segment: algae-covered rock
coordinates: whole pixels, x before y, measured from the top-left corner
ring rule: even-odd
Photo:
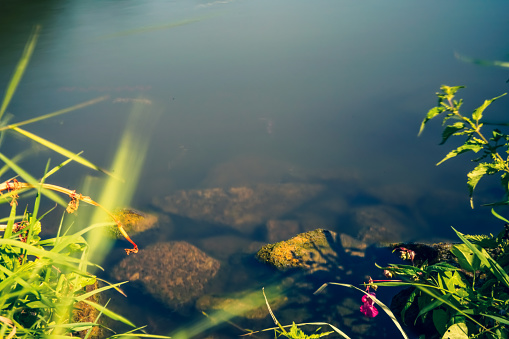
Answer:
[[[202,311],[208,312],[213,311],[223,311],[235,316],[239,316],[249,319],[263,319],[267,317],[269,313],[263,296],[259,291],[255,293],[251,293],[243,297],[240,296],[226,297],[206,295],[199,298],[196,303],[196,308]],[[288,298],[285,296],[280,297],[282,298],[274,299],[270,304],[272,310],[276,310],[287,302]]]
[[[156,215],[143,212],[130,208],[124,208],[113,211],[114,216],[120,221],[124,229],[128,234],[130,236],[146,231],[153,228],[158,227],[158,223],[159,219]],[[114,226],[109,229],[110,236],[114,238],[118,239],[123,237],[116,226]]]
[[[293,305],[299,302],[295,298],[291,299],[288,296],[288,291],[295,288],[295,279],[291,277],[287,277],[270,284],[262,289],[248,289],[243,291],[218,295],[205,295],[199,298],[195,305],[197,309],[208,313],[213,312],[226,312],[230,315],[252,319],[263,319],[268,317],[269,313],[265,298],[273,311],[279,310],[289,303]]]
[[[337,240],[337,234],[333,232],[321,229],[320,229],[299,234],[288,240],[266,245],[261,248],[256,255],[257,259],[262,262],[272,265],[279,269],[298,268],[311,268],[321,263],[326,263],[326,256],[336,256],[336,252],[332,246]]]
[[[215,277],[220,267],[220,262],[206,254],[196,247],[186,242],[180,241],[176,242],[157,243],[142,249],[135,255],[128,256],[113,268],[113,276],[120,281],[128,280],[140,283],[146,291],[162,303],[173,309],[177,309],[193,302],[204,293],[205,288],[210,280]]]

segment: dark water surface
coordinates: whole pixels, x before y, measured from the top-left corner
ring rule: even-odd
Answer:
[[[453,239],[451,225],[465,232],[499,232],[500,225],[492,219],[489,209],[479,204],[500,199],[496,180],[480,181],[475,210],[469,208],[465,174],[474,166],[465,159],[455,159],[435,168],[435,164],[457,143],[439,147],[441,129],[438,122],[430,125],[419,139],[416,135],[423,116],[437,102],[434,94],[442,84],[468,86],[463,92],[465,113],[509,89],[507,69],[480,66],[459,61],[453,53],[492,60],[508,60],[509,3],[505,1],[361,1],[325,0],[125,1],[3,1],[0,5],[0,82],[5,88],[34,24],[42,25],[41,35],[29,67],[8,109],[17,122],[106,95],[110,97],[99,104],[26,127],[28,130],[76,152],[84,150],[84,156],[101,167],[109,168],[134,106],[143,114],[132,134],[143,162],[132,200],[127,203],[139,209],[162,209],[153,202],[181,190],[251,186],[255,184],[305,183],[324,186],[322,193],[280,217],[298,221],[298,232],[320,227],[357,236],[364,226],[357,216],[372,211],[388,225],[396,219],[405,229],[394,231],[404,240]],[[228,242],[244,241],[251,246],[271,240],[264,221],[249,232],[173,214],[173,226],[159,230],[157,236],[139,236],[140,248],[156,241],[187,240],[223,262],[223,281],[212,288],[218,293],[253,288],[284,279],[258,265],[242,249],[229,249]],[[123,308],[151,331],[162,334],[174,333],[194,321],[208,321],[199,311],[173,312],[131,291],[134,296]],[[332,311],[310,297],[308,309],[288,306],[282,322],[327,320]],[[79,187],[85,174],[100,177],[74,164],[54,175],[52,182],[68,187]],[[495,120],[508,120],[509,99],[503,98],[485,113]],[[63,159],[44,151],[36,164],[26,162],[34,176],[39,177],[49,156],[55,164]],[[394,326],[385,317],[363,336],[382,335]],[[227,337],[238,332],[232,324],[221,323],[209,338]],[[1,150],[10,156],[31,144],[15,139]],[[342,299],[351,291],[329,293],[330,298]],[[351,275],[348,282],[361,283],[365,277]],[[379,217],[380,209],[393,218]],[[238,326],[255,327],[240,320]],[[207,337],[205,329],[198,337]]]

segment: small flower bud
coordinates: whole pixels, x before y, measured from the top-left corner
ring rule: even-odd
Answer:
[[[393,273],[388,270],[384,270],[383,272],[385,276],[386,277],[390,279],[391,279],[393,275],[391,274]]]

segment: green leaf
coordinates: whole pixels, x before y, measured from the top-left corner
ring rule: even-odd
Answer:
[[[505,96],[508,93],[505,93],[497,97],[493,98],[489,100],[485,100],[483,104],[481,106],[474,110],[474,111],[472,114],[472,119],[477,122],[478,121],[482,118],[482,114],[485,109],[493,102],[501,97]]]
[[[470,320],[481,327],[481,328],[486,329],[483,325],[473,318],[467,314],[466,315],[467,310],[461,310],[453,303],[449,300],[449,298],[450,294],[444,295],[446,296],[440,294],[434,290],[429,288],[433,288],[435,286],[428,286],[420,284],[412,284],[414,285],[422,291],[434,298],[440,300],[446,305],[451,308],[455,310],[459,313],[463,315]]]
[[[473,203],[473,192],[480,179],[486,174],[490,175],[495,173],[499,171],[496,164],[484,163],[479,163],[472,171],[467,174],[467,184],[469,192],[471,207],[474,208]]]
[[[444,162],[445,161],[458,155],[469,151],[472,151],[476,153],[483,149],[483,145],[477,142],[471,141],[467,141],[464,145],[460,146],[456,149],[448,153],[445,158],[440,161],[440,162],[436,164],[437,166]]]
[[[468,339],[468,329],[466,324],[464,323],[456,323],[449,327],[445,332],[442,338],[443,339]]]
[[[509,173],[506,172],[501,175],[501,185],[505,191],[506,197],[506,199],[508,195],[509,197]]]
[[[469,248],[469,249],[473,251],[476,256],[478,256],[481,261],[490,271],[498,280],[508,287],[509,287],[509,276],[501,266],[493,259],[488,254],[484,254],[478,250],[475,246],[466,239],[463,234],[459,232],[452,228],[458,236]]]
[[[474,272],[478,270],[482,267],[484,267],[479,258],[475,255],[473,251],[470,250],[467,245],[463,244],[459,244],[452,246],[450,251],[456,256],[461,267],[462,268],[470,272]],[[486,252],[482,247],[477,245],[473,244],[478,250],[482,252]]]
[[[444,98],[448,100],[452,100],[452,99],[458,90],[461,89],[465,88],[465,86],[449,86],[443,85],[439,88],[445,93],[442,94],[438,93],[436,94],[440,97],[438,98]]]
[[[412,293],[409,296],[406,301],[406,302],[401,311],[401,319],[402,319],[404,324],[406,325],[405,320],[405,316],[406,312],[412,305],[419,291],[418,289],[413,289]]]
[[[458,131],[463,129],[464,127],[464,123],[462,122],[456,122],[455,124],[446,126],[446,127],[443,132],[442,136],[442,140],[440,144],[441,145],[445,143],[449,137],[453,135]]]
[[[448,312],[442,309],[434,309],[433,312],[432,316],[435,327],[440,334],[443,335],[447,329],[447,324],[449,320]]]
[[[437,107],[435,107],[429,110],[426,116],[422,122],[420,128],[418,135],[419,136],[420,136],[424,128],[426,123],[433,118],[437,116],[443,112],[446,111],[446,108],[441,106]]]
[[[430,303],[426,303],[426,306],[422,307],[420,310],[420,311],[416,317],[415,322],[414,320],[414,325],[416,324],[419,317],[436,308],[437,307],[441,306],[443,303],[442,301],[437,299]],[[446,298],[449,294],[445,296]]]

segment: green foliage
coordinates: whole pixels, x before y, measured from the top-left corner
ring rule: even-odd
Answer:
[[[467,178],[467,183],[472,209],[473,207],[473,192],[478,183],[483,176],[488,175],[500,174],[501,178],[501,184],[505,191],[505,200],[501,203],[508,204],[509,190],[509,141],[509,135],[498,129],[491,130],[491,137],[486,137],[481,130],[484,124],[481,122],[484,112],[493,102],[506,94],[484,101],[484,103],[473,111],[470,118],[459,113],[463,100],[456,101],[454,98],[456,94],[464,86],[456,86],[452,87],[443,85],[437,94],[438,100],[437,106],[429,110],[420,127],[419,135],[421,134],[427,122],[436,117],[445,114],[443,121],[444,129],[442,135],[442,140],[440,144],[444,144],[451,136],[466,136],[464,144],[449,152],[437,165],[458,155],[469,152],[478,153],[482,151],[481,156],[473,160],[477,164],[473,170],[468,173]],[[504,157],[499,154],[503,150]]]
[[[321,333],[317,333],[309,335],[304,333],[295,323],[293,323],[289,331],[283,330],[285,329],[279,330],[275,330],[276,333],[278,337],[282,337],[280,336],[286,337],[290,339],[315,339],[327,336],[330,334],[334,333],[334,331],[325,332]],[[321,329],[319,328],[318,327],[317,331]]]
[[[430,317],[438,333],[446,338],[472,338],[476,337],[491,338],[499,338],[497,332],[509,335],[509,320],[507,313],[509,306],[509,282],[507,274],[502,266],[509,251],[509,241],[502,237],[490,237],[491,247],[483,247],[477,244],[470,242],[462,233],[455,231],[464,244],[453,245],[451,251],[456,259],[453,263],[438,263],[434,265],[423,264],[419,267],[404,265],[392,265],[384,268],[402,280],[400,281],[375,283],[379,286],[410,286],[414,289],[407,303],[402,309],[401,317],[405,320],[405,314],[411,305],[417,305],[419,310],[415,323]],[[486,238],[482,237],[481,241],[486,243]]]
[[[344,338],[349,339],[351,338],[334,326],[330,324],[321,322],[317,323],[306,323],[296,324],[293,321],[292,325],[288,325],[284,326],[280,324],[273,312],[267,299],[264,289],[261,290],[263,294],[267,308],[274,322],[277,327],[268,328],[260,331],[252,331],[245,335],[252,335],[261,332],[270,331],[274,330],[276,336],[279,337],[283,336],[292,339],[314,339],[324,337],[329,335],[335,332]],[[315,325],[321,326],[326,325],[332,328],[333,331],[317,333],[309,335],[303,332],[299,326],[304,326],[307,325]],[[322,328],[318,327],[314,332],[318,332]],[[287,327],[291,327],[289,331],[286,330]]]

